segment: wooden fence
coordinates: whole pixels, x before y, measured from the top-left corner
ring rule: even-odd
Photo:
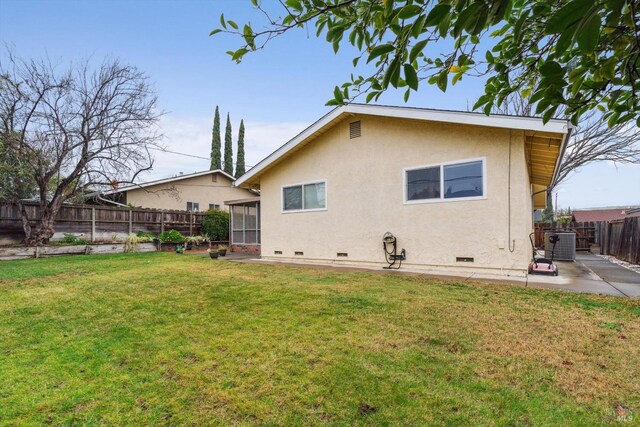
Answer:
[[[640,216],[617,221],[598,223],[597,236],[600,247],[601,254],[607,255],[611,255],[621,260],[635,264],[640,264]]]
[[[573,222],[566,227],[572,231],[576,231],[576,250],[591,250],[592,247],[598,246],[601,254],[614,256],[619,259],[634,264],[640,264],[640,217],[634,217],[621,220],[608,222],[604,221],[600,222],[585,222],[579,223]],[[560,230],[545,223],[535,223],[535,241],[536,247],[542,247],[544,244],[544,232],[549,231]]]
[[[196,235],[201,233],[201,226],[204,213],[182,211],[136,208],[125,208],[95,205],[64,205],[55,219],[53,226],[57,233],[68,233],[83,234],[84,239],[92,242],[99,241],[110,241],[114,235],[127,235],[141,231],[157,233],[173,229],[187,235]],[[0,207],[0,243],[17,243],[23,240],[24,236],[19,209],[13,205],[2,203]],[[39,204],[26,204],[28,216],[34,226],[39,216]]]

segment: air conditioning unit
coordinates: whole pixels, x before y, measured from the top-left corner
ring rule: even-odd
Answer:
[[[553,245],[550,241],[549,236],[554,234],[558,235],[559,239],[555,247],[554,260],[574,261],[576,257],[576,233],[572,232],[560,232],[548,231],[544,233],[544,239],[545,258],[551,258],[551,252],[553,248]]]

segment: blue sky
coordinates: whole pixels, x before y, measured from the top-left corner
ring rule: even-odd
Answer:
[[[247,164],[253,165],[329,110],[324,104],[330,98],[334,86],[347,80],[352,70],[353,51],[347,48],[336,55],[328,43],[303,30],[293,32],[275,40],[264,50],[248,56],[239,65],[232,62],[225,52],[239,46],[239,40],[227,35],[207,36],[219,23],[220,13],[239,22],[251,21],[255,25],[263,22],[248,0],[122,1],[0,0],[0,39],[22,57],[41,57],[45,55],[62,64],[89,57],[99,61],[105,57],[118,58],[141,69],[149,75],[158,92],[161,108],[167,112],[161,122],[167,148],[176,151],[208,156],[213,110],[218,104],[223,115],[230,113],[235,134],[241,117],[246,123]],[[604,163],[584,168],[558,189],[558,202],[561,207],[584,207],[640,204],[640,165],[615,165]],[[444,93],[423,83],[418,94],[413,94],[407,106],[466,110],[482,92],[482,80],[467,78]],[[147,178],[158,178],[208,169],[208,161],[158,152],[155,170]],[[403,106],[402,93],[390,92],[382,96],[379,103]]]

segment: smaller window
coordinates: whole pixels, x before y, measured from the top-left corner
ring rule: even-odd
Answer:
[[[199,203],[197,202],[187,202],[187,211],[199,211]]]
[[[213,209],[216,210],[220,210],[220,205],[218,204],[209,204],[209,210]]]
[[[318,182],[316,183],[305,184],[283,187],[282,193],[283,201],[282,206],[284,211],[316,210],[325,209],[326,207],[326,182]]]

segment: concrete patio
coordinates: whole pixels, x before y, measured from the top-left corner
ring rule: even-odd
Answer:
[[[579,292],[601,294],[628,297],[640,297],[640,274],[624,267],[613,263],[602,257],[586,252],[579,252],[576,256],[576,262],[555,261],[559,269],[559,276],[555,277],[550,276],[528,275],[526,287],[543,288]]]

